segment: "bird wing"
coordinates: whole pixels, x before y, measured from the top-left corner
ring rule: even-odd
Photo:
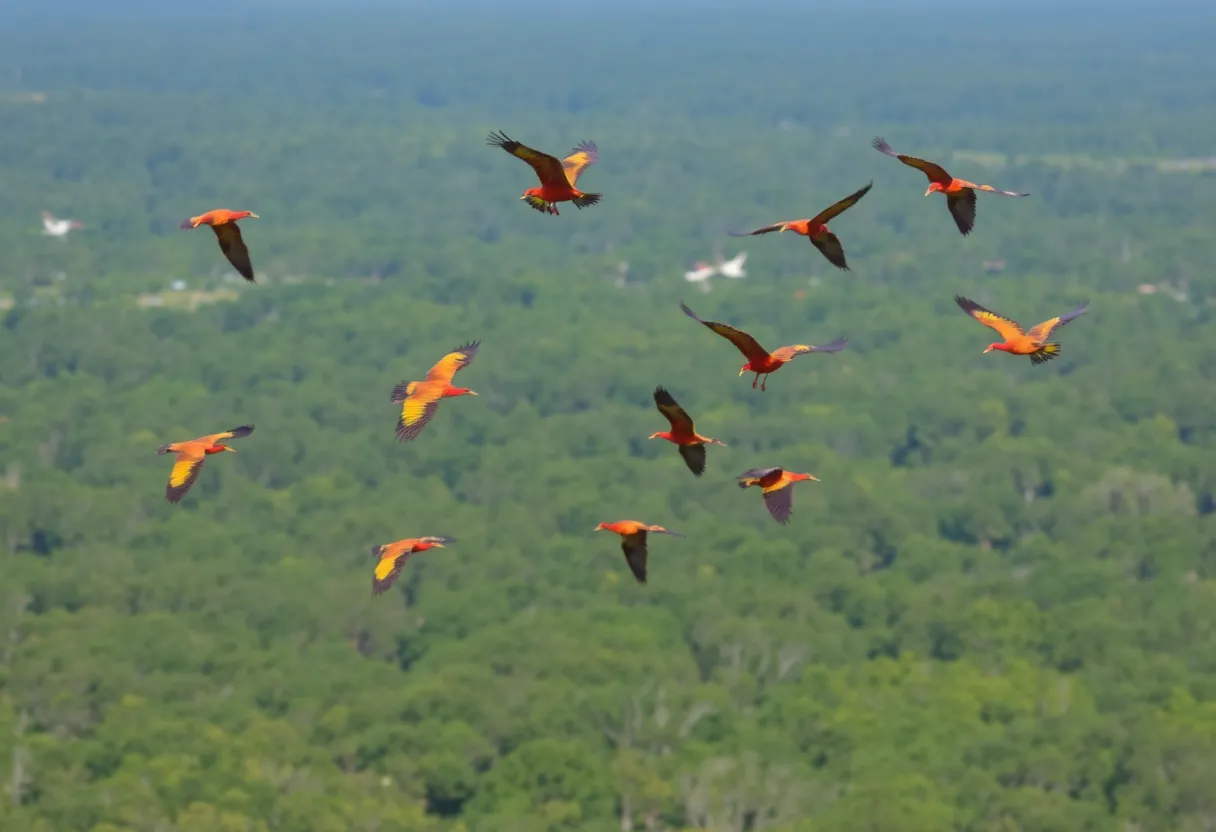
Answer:
[[[442,358],[426,373],[426,381],[441,381],[449,384],[456,373],[461,369],[471,363],[475,356],[479,347],[479,340],[464,344]]]
[[[896,152],[883,138],[877,137],[871,141],[874,148],[885,154],[896,158],[906,165],[919,169],[932,181],[948,184],[953,181],[953,177],[943,168],[938,164]]]
[[[673,431],[679,433],[694,433],[694,424],[691,418],[666,389],[660,386],[655,389],[653,396],[657,408],[667,419],[671,425]]]
[[[563,163],[555,157],[541,152],[510,139],[500,131],[496,133],[491,133],[487,140],[489,145],[499,147],[530,165],[536,173],[542,185],[564,187],[569,185]]]
[[[1012,320],[997,314],[962,296],[955,296],[955,300],[960,308],[980,323],[994,330],[1008,342],[1024,334],[1021,326]]]
[[[743,232],[727,231],[729,236],[737,237],[754,236],[766,234],[780,230],[788,222],[782,221],[750,231]]]
[[[761,362],[769,358],[769,353],[750,335],[733,327],[720,323],[706,321],[700,318],[689,308],[682,301],[680,306],[686,315],[696,320],[716,333],[732,342],[749,361]]]
[[[829,231],[824,231],[816,235],[809,237],[810,241],[831,264],[842,270],[850,270],[846,260],[844,249],[837,235]]]
[[[781,483],[765,487],[763,493],[764,503],[771,516],[779,523],[783,525],[788,523],[792,510],[792,495],[793,489],[789,483]]]
[[[634,533],[622,536],[622,550],[628,565],[638,583],[647,583],[647,561],[648,557],[647,542],[647,532],[644,528]]]
[[[810,221],[810,225],[825,224],[854,205],[870,191],[873,183],[871,182],[866,186],[834,204],[821,212]]]
[[[1029,193],[1017,192],[1000,189],[989,185],[979,185],[977,189],[987,192],[1012,197],[1026,197],[1030,195]]]
[[[197,479],[205,460],[205,455],[202,444],[191,443],[178,452],[175,462],[170,474],[165,493],[166,500],[171,503],[178,503],[190,489]]]
[[[764,480],[773,481],[779,479],[783,472],[783,469],[779,467],[769,467],[767,468],[761,468],[749,469],[737,477],[737,482],[740,488],[744,488],[756,485],[763,485]]]
[[[703,475],[706,465],[707,451],[704,444],[699,443],[690,445],[678,445],[677,448],[680,455],[689,469],[695,476],[699,477]]]
[[[968,187],[955,193],[947,194],[946,205],[960,232],[965,236],[969,234],[974,226],[976,215],[976,192]]]
[[[405,540],[373,548],[373,555],[380,557],[374,569],[372,588],[373,595],[378,595],[384,592],[394,583],[412,552],[416,540]]]
[[[239,227],[235,222],[231,221],[226,223],[211,226],[216,236],[222,252],[234,268],[249,282],[255,282],[253,268],[248,250],[245,244]]]
[[[522,197],[526,204],[539,212],[554,215],[559,215],[558,210],[555,206],[538,196],[529,194]]]
[[[1027,334],[1030,339],[1038,343],[1046,341],[1053,331],[1066,325],[1087,311],[1087,303],[1083,303],[1073,310],[1063,315],[1045,321],[1033,327]]]
[[[407,441],[416,438],[436,413],[439,404],[438,391],[434,385],[418,385],[414,391],[403,400],[402,411],[396,429],[396,435],[399,441]]]
[[[781,347],[772,353],[773,358],[784,361],[788,361],[800,355],[815,352],[834,353],[843,350],[847,344],[847,339],[840,338],[823,345],[793,345]]]
[[[244,425],[219,433],[201,437],[194,441],[205,443],[210,446],[214,445],[221,441],[228,439],[235,439],[247,437],[254,431],[254,424]]]
[[[565,176],[571,187],[575,186],[580,175],[590,166],[599,160],[598,148],[594,142],[582,141],[562,162]]]

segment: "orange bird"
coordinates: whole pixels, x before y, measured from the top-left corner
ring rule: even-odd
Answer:
[[[249,253],[236,222],[246,218],[259,218],[257,214],[247,211],[233,211],[225,209],[218,209],[181,221],[180,228],[184,230],[194,229],[202,225],[209,225],[215,234],[222,252],[234,268],[249,282],[255,282],[253,269]]]
[[[455,542],[454,538],[443,536],[429,536],[418,538],[400,540],[392,543],[376,546],[371,549],[371,555],[378,560],[374,572],[372,586],[372,595],[379,595],[386,591],[395,581],[411,555],[434,548],[443,548],[448,544]]]
[[[427,373],[423,381],[403,381],[394,387],[391,393],[391,402],[402,405],[402,413],[397,426],[396,433],[398,440],[405,441],[415,438],[432,418],[436,412],[439,402],[443,398],[478,394],[470,389],[452,386],[451,382],[456,372],[471,363],[479,348],[479,341],[472,341],[443,356]]]
[[[647,560],[648,556],[647,541],[647,533],[660,533],[678,537],[685,536],[657,525],[649,525],[633,520],[624,520],[610,523],[599,523],[593,531],[607,530],[622,536],[622,550],[628,565],[638,583],[647,583]]]
[[[725,446],[724,442],[697,434],[693,420],[664,387],[658,386],[654,392],[654,400],[658,410],[668,419],[672,430],[653,433],[648,439],[660,438],[676,444],[679,453],[690,470],[699,478],[704,473],[706,462],[706,444],[714,444]]]
[[[1083,303],[1065,315],[1054,317],[1035,326],[1028,332],[1024,332],[1021,326],[1014,321],[999,315],[962,296],[955,296],[955,300],[961,309],[976,320],[999,333],[1005,341],[990,344],[984,351],[985,355],[994,349],[1017,355],[1027,355],[1035,366],[1044,363],[1058,356],[1062,351],[1059,343],[1046,343],[1053,331],[1064,326],[1087,311],[1087,304]]]
[[[843,270],[850,270],[846,261],[843,247],[838,237],[828,229],[827,222],[839,215],[855,204],[868,193],[872,187],[872,183],[839,201],[810,219],[802,219],[777,223],[748,232],[727,232],[732,236],[754,236],[775,232],[792,231],[808,238],[830,263]]]
[[[510,139],[501,132],[489,134],[488,145],[499,147],[529,164],[536,173],[541,183],[540,187],[527,189],[520,198],[538,211],[559,215],[555,202],[570,201],[579,209],[596,204],[601,200],[602,194],[581,192],[575,186],[578,179],[585,169],[599,160],[598,150],[594,142],[581,142],[570,155],[560,161],[555,157],[538,151]]]
[[[824,345],[793,345],[781,347],[771,353],[764,349],[751,335],[725,324],[701,320],[691,309],[681,302],[680,306],[684,313],[733,343],[748,360],[739,373],[740,377],[746,372],[756,373],[756,377],[752,385],[755,389],[761,375],[765,376],[765,381],[759,385],[762,392],[766,389],[767,376],[798,356],[813,352],[835,353],[844,349],[847,341],[841,338]]]
[[[189,441],[167,444],[157,449],[160,456],[174,451],[177,455],[164,495],[169,503],[178,503],[194,484],[208,455],[230,451],[236,453],[236,449],[222,443],[222,440],[244,438],[251,434],[255,426],[251,424],[234,428],[224,432],[200,437]]]
[[[969,181],[955,178],[939,165],[914,157],[897,153],[880,137],[872,140],[872,145],[875,149],[925,173],[930,182],[924,196],[937,192],[945,193],[947,200],[947,206],[960,232],[965,236],[970,233],[974,226],[976,214],[976,190],[1012,197],[1025,197],[1030,195],[1025,193],[1002,190],[989,185],[978,185]]]
[[[794,483],[802,481],[818,481],[818,478],[808,473],[796,473],[787,471],[779,467],[750,469],[737,477],[739,488],[755,486],[761,487],[766,508],[774,519],[781,524],[787,524],[792,512],[792,487]]]

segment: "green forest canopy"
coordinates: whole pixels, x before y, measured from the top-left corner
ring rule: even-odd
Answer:
[[[838,12],[780,18],[558,15],[549,20],[308,14],[289,20],[247,10],[194,18],[96,21],[76,30],[36,22],[0,33],[0,53],[21,70],[0,81],[0,177],[10,206],[0,221],[0,356],[0,826],[5,832],[285,830],[856,832],[863,830],[1206,830],[1216,821],[1216,567],[1212,189],[1212,19],[1042,22],[963,12],[950,25]],[[555,154],[593,138],[603,157],[584,179],[604,202],[547,218],[517,202],[532,172],[483,142],[491,128]],[[482,351],[460,379],[481,396],[447,401],[418,441],[397,444],[389,389],[475,337]],[[1031,325],[1088,298],[1091,312],[1062,332],[1063,357],[1045,366],[982,350],[992,337],[954,307],[957,292]],[[1033,193],[1028,201],[981,197],[975,234],[963,240],[921,176],[867,147],[873,134],[970,178]],[[753,392],[733,348],[679,313],[681,298],[704,317],[744,327],[767,346],[849,337],[846,352],[802,358]],[[726,239],[723,232],[811,214],[873,179],[873,193],[834,223],[854,271],[837,273],[801,238]],[[212,460],[181,506],[165,504],[163,444],[250,422],[259,427],[235,455]],[[217,206],[258,211],[244,226],[260,282],[233,282],[209,232],[179,233],[177,221]],[[666,385],[707,434],[722,439],[700,481],[651,433],[667,427],[649,397]],[[798,485],[792,525],[778,527],[732,476],[760,464],[814,472],[822,481]],[[371,545],[426,533],[459,539],[410,563],[390,594],[370,597]],[[615,539],[590,529],[624,517],[667,525],[688,537],[652,540],[649,585],[634,584]],[[679,276],[688,262],[748,250],[748,279],[716,281],[704,296]],[[86,222],[64,241],[39,235],[39,208]]]

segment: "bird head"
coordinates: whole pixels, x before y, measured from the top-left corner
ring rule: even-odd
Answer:
[[[600,522],[592,531],[608,530],[608,524]]]
[[[817,477],[808,473],[804,473],[802,474],[791,474],[790,479],[793,481],[819,481]]]
[[[662,433],[660,432],[656,432],[651,434],[648,438],[649,439],[661,438]]]
[[[933,193],[943,191],[943,186],[938,182],[931,182],[928,187],[924,195],[928,196]]]
[[[219,444],[205,450],[205,454],[214,454],[227,451],[236,453],[236,449],[224,444]]]
[[[1005,344],[997,342],[999,343],[991,343],[984,351],[984,355],[994,350],[1000,350],[1004,349]]]
[[[252,218],[256,219],[261,217],[255,213],[247,211],[241,211],[237,218]]]
[[[452,396],[459,396],[468,395],[477,396],[478,394],[474,391],[468,388],[452,388],[447,395]]]

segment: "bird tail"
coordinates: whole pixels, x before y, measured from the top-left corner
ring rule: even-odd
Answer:
[[[1057,343],[1049,343],[1043,345],[1039,350],[1030,356],[1032,363],[1036,365],[1044,363],[1060,355],[1061,353],[1061,346]]]
[[[391,399],[392,403],[402,403],[411,391],[410,389],[412,382],[406,381],[402,381],[395,386],[391,392]]]
[[[599,203],[603,194],[593,193],[588,193],[574,198],[571,200],[576,207],[580,209],[594,205]]]

